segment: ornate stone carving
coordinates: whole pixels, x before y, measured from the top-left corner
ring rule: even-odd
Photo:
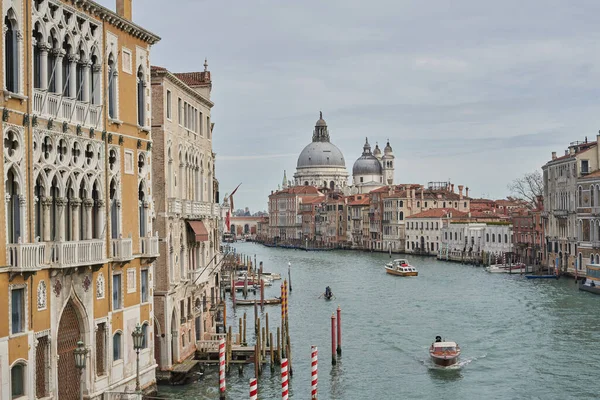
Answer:
[[[57,297],[59,297],[62,290],[62,285],[59,279],[57,278],[55,281],[54,287],[53,289],[56,296]]]
[[[72,198],[71,200],[70,198],[70,203],[72,207],[72,208],[76,208],[80,206],[82,204],[82,200],[78,198]]]
[[[105,284],[104,277],[102,273],[99,273],[97,278],[96,285],[96,299],[100,299],[104,298],[105,294]]]
[[[89,198],[85,198],[83,201],[84,207],[89,208],[93,207],[94,203],[94,200]]]
[[[91,285],[91,281],[89,275],[86,275],[84,279],[83,280],[83,287],[85,292],[89,292],[88,291]]]
[[[43,310],[47,308],[47,291],[46,282],[43,280],[39,282],[37,290],[37,307],[38,311]]]
[[[63,197],[59,197],[55,199],[57,206],[62,207],[66,206],[68,203],[68,199]]]

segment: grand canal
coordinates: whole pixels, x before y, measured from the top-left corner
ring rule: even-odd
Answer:
[[[431,258],[407,257],[420,270],[417,278],[403,278],[386,275],[382,266],[390,260],[387,254],[346,251],[318,252],[267,248],[253,243],[236,243],[237,251],[264,261],[264,270],[287,275],[287,264],[291,261],[292,291],[289,297],[290,333],[292,339],[293,373],[290,398],[310,399],[310,345],[319,347],[319,399],[377,399],[591,399],[600,397],[596,383],[600,337],[600,296],[578,291],[573,279],[529,281],[522,276],[486,273],[482,268],[437,261]],[[208,370],[197,382],[181,387],[160,387],[160,396],[182,399],[218,399],[218,378],[216,370]],[[460,366],[448,369],[435,368],[429,361],[427,350],[436,335],[458,342],[462,349]],[[343,354],[337,366],[331,367],[330,319],[338,304],[342,307]],[[228,377],[228,399],[248,399],[248,382],[255,372],[249,364],[241,377],[236,370]],[[259,382],[259,399],[280,399],[280,379],[277,373],[272,376],[267,366]],[[246,311],[251,323],[253,312],[251,307],[232,309],[229,303],[227,317],[237,333],[237,319]],[[279,323],[279,306],[264,307],[269,314],[272,329]],[[330,302],[318,298],[326,285],[330,285],[337,298]],[[279,295],[279,281],[265,291],[267,298]]]

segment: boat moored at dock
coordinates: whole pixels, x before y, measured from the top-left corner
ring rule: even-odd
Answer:
[[[404,259],[396,259],[389,263],[385,267],[386,273],[393,275],[400,276],[418,276],[418,271],[414,267],[409,264],[408,260]]]
[[[509,264],[511,265],[497,264],[491,265],[485,268],[486,271],[492,273],[500,273],[517,274],[526,273],[526,265],[521,263],[517,264]]]

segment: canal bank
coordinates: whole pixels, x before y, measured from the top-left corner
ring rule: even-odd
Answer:
[[[291,261],[294,290],[289,297],[290,328],[294,358],[294,375],[290,382],[290,398],[308,399],[310,391],[310,345],[319,346],[319,394],[321,399],[358,399],[385,398],[430,399],[435,398],[474,399],[481,398],[500,399],[541,398],[545,399],[598,398],[592,387],[596,362],[594,355],[600,338],[596,313],[599,297],[578,290],[573,280],[529,281],[522,276],[486,273],[482,268],[439,261],[432,258],[406,256],[419,270],[418,278],[403,278],[386,275],[382,266],[390,260],[388,254],[353,251],[312,252],[264,247],[254,243],[235,243],[238,252],[257,256],[257,261],[263,261],[265,270],[287,276],[287,264]],[[216,369],[207,369],[198,382],[182,387],[159,387],[159,395],[182,399],[213,399],[218,397],[218,375]],[[430,364],[427,350],[436,335],[458,342],[462,349],[460,369],[441,370]],[[330,363],[330,318],[338,304],[342,307],[344,324],[343,354],[335,368]],[[236,370],[228,378],[228,399],[242,399],[248,396],[248,382],[255,372],[250,364],[241,377]],[[259,398],[276,399],[280,394],[280,377],[267,371],[258,381]],[[234,311],[228,301],[227,320],[235,327],[245,309],[239,307]],[[332,303],[318,298],[328,284],[337,297]],[[265,307],[274,327],[278,322],[279,307]],[[274,297],[280,289],[277,282],[266,290],[266,297]],[[249,318],[253,311],[246,308]]]

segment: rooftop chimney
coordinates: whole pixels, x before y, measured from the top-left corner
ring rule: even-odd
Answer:
[[[459,195],[461,200],[462,200],[463,194],[463,190],[464,186],[462,185],[458,185]]]
[[[450,185],[451,189],[451,192],[454,193],[454,184],[452,184]]]
[[[469,197],[469,189],[470,188],[466,187],[466,191],[465,196],[468,197]]]
[[[555,160],[557,157],[556,151],[553,151],[552,154],[552,160]]]
[[[119,16],[130,21],[132,20],[132,0],[116,0],[116,11]]]

